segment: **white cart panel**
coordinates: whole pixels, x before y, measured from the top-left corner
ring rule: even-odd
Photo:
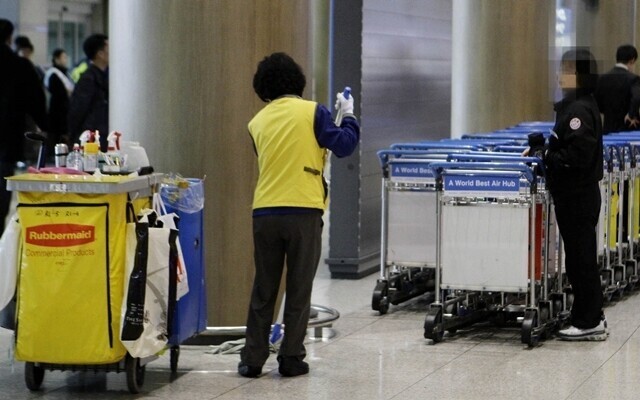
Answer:
[[[529,208],[500,205],[473,205],[466,206],[443,205],[442,250],[442,288],[515,292],[526,291],[528,286],[529,242]]]
[[[436,193],[431,191],[389,191],[388,196],[388,225],[387,248],[387,262],[402,264],[419,264],[435,266],[436,238]]]

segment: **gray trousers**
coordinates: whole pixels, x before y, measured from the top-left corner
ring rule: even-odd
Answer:
[[[295,357],[301,360],[307,355],[303,344],[308,324],[312,287],[321,252],[322,215],[319,210],[317,213],[257,216],[253,218],[253,227],[255,267],[255,277],[247,320],[246,343],[241,355],[242,361],[247,365],[259,367],[263,365],[269,356],[269,340],[270,330],[274,317],[274,310],[285,263],[287,267],[286,278],[286,295],[284,309],[284,318],[285,332],[279,354],[286,357]]]

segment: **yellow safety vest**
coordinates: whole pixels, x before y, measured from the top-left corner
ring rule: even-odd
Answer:
[[[317,103],[286,95],[271,102],[255,115],[248,125],[249,131],[253,139],[258,156],[259,178],[254,194],[253,209],[272,207],[297,207],[326,209],[326,197],[322,174],[327,151],[318,144],[314,131],[314,120]]]

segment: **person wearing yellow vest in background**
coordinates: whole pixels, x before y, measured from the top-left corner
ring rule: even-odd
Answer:
[[[268,104],[247,124],[258,159],[259,176],[253,199],[253,227],[255,276],[247,320],[246,339],[237,372],[244,377],[258,377],[262,372],[262,368],[269,355],[269,337],[275,306],[285,262],[287,266],[284,317],[285,332],[278,355],[279,371],[282,376],[297,376],[309,373],[309,365],[303,361],[306,355],[304,341],[309,317],[312,286],[321,252],[322,215],[327,205],[328,191],[323,172],[328,149],[339,157],[349,156],[359,143],[360,129],[353,112],[353,97],[338,93],[336,105],[343,117],[339,127],[333,122],[330,111],[322,105],[301,98],[306,84],[306,78],[300,66],[286,53],[274,53],[260,61],[253,79],[253,87],[259,98]]]

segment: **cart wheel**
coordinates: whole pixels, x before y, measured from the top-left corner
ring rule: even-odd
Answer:
[[[378,281],[374,290],[372,300],[372,309],[379,312],[381,316],[382,315],[386,314],[389,308],[388,291],[388,282],[385,280],[378,280]]]
[[[432,307],[428,312],[425,320],[424,327],[424,337],[427,339],[431,339],[434,343],[438,343],[442,341],[444,335],[442,310],[440,307]]]
[[[521,331],[521,342],[528,345],[530,347],[535,347],[538,343],[538,337],[534,334],[534,330],[538,327],[538,316],[536,310],[526,310],[523,321]]]
[[[622,269],[620,268],[616,268],[616,270],[614,274],[614,283],[617,283],[623,281],[624,278]]]
[[[503,327],[506,326],[507,322],[507,315],[506,311],[502,310],[500,310],[493,315],[490,320],[492,323],[499,327]]]
[[[45,370],[41,367],[37,366],[32,362],[26,362],[25,367],[25,380],[27,388],[32,391],[36,391],[39,390],[44,378]]]
[[[604,269],[600,271],[601,279],[601,283],[603,287],[606,287],[612,284],[612,271],[607,269]]]
[[[634,275],[635,275],[635,269],[633,265],[626,265],[625,272],[625,273],[627,280]]]
[[[563,301],[560,299],[555,299],[553,303],[553,312],[554,316],[556,316],[563,311]]]
[[[566,298],[566,310],[570,311],[572,307],[574,299],[574,295],[571,291],[571,293],[567,293]]]
[[[130,355],[128,353],[125,360],[125,368],[127,379],[127,385],[129,390],[132,394],[136,394],[140,392],[140,389],[144,383],[145,367],[140,365],[140,358],[134,358]]]
[[[180,352],[180,347],[178,346],[172,346],[170,350],[170,365],[171,371],[172,373],[176,373],[178,368],[178,364]]]

